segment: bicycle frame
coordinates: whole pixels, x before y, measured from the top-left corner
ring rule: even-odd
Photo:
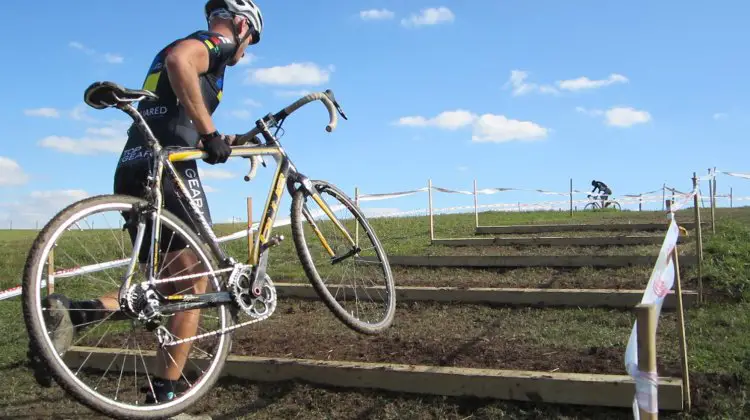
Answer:
[[[197,232],[207,239],[207,244],[220,262],[219,269],[238,266],[237,262],[226,254],[219,244],[218,239],[206,218],[191,199],[184,180],[176,170],[174,163],[201,159],[207,156],[205,152],[197,148],[163,148],[158,141],[138,111],[130,104],[118,107],[132,117],[136,125],[144,134],[152,154],[151,171],[148,184],[149,197],[148,201],[156,207],[152,215],[151,248],[147,265],[148,283],[152,285],[156,276],[161,229],[160,216],[163,203],[163,198],[161,193],[164,173],[175,183],[179,200],[188,204],[188,214],[198,222],[193,224]],[[268,251],[273,244],[270,237],[282,196],[282,190],[285,183],[290,194],[295,192],[297,183],[317,203],[355,249],[356,245],[355,241],[314,188],[310,180],[298,171],[276,138],[270,132],[262,119],[256,122],[267,144],[232,146],[230,158],[272,156],[278,164],[265,204],[249,263],[253,268],[251,289],[256,296],[260,295],[261,289],[258,285],[258,279],[263,279],[266,271]],[[335,263],[336,255],[314,222],[306,207],[302,211],[305,217],[311,224],[316,235]],[[141,233],[146,224],[143,220],[139,220],[139,234],[134,244],[133,257],[138,257],[135,250],[140,248],[143,235]],[[196,295],[177,295],[163,298],[169,301],[196,301]],[[133,271],[129,270],[128,274],[121,290],[126,290],[129,286]],[[205,306],[205,301],[210,299],[202,299],[204,304],[196,302],[189,307]]]

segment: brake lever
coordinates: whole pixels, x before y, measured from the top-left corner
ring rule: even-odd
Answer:
[[[249,138],[245,136],[241,135],[237,135],[234,145],[238,146],[243,145],[250,143],[260,146],[263,143],[256,138],[258,137],[251,137]],[[260,160],[263,167],[267,167],[266,162],[261,155],[259,160]],[[252,156],[245,156],[244,159],[250,159]]]
[[[341,116],[343,118],[347,121],[348,119],[343,110],[336,100],[333,92],[331,89],[327,89],[324,93],[327,95],[334,105],[337,111]]]

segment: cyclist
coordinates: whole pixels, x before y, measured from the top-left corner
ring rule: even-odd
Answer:
[[[610,204],[607,200],[612,193],[611,189],[603,182],[595,180],[592,180],[591,184],[594,188],[593,187],[592,193],[596,192],[597,190],[601,193],[600,197],[602,201],[603,208],[606,208]]]
[[[252,0],[210,0],[203,6],[208,29],[197,31],[168,45],[157,54],[147,73],[143,88],[158,94],[158,101],[140,101],[138,110],[163,146],[201,147],[207,154],[206,162],[210,164],[225,163],[230,155],[234,136],[219,134],[211,118],[222,97],[225,68],[238,63],[249,46],[259,42],[263,26],[262,13]],[[50,309],[45,312],[56,350],[62,353],[70,347],[74,335],[72,325],[89,324],[102,318],[105,311],[119,311],[118,292],[91,301],[73,301],[61,295],[49,295],[44,304]],[[114,193],[142,197],[142,188],[149,172],[148,151],[142,133],[133,125],[128,132],[128,138],[115,170],[114,181]],[[156,359],[161,362],[156,371],[153,383],[155,396],[148,391],[145,402],[164,401],[172,399],[190,348],[190,342],[171,347],[169,355],[161,354]],[[167,277],[191,274],[191,268],[198,263],[197,257],[181,243],[175,243],[169,231],[165,229],[161,250],[168,253],[159,259],[170,262],[164,271]],[[175,167],[188,182],[193,201],[211,223],[207,201],[198,176],[196,161],[175,162]],[[196,335],[199,310],[177,313],[168,326],[173,334],[181,338]],[[190,217],[178,200],[174,186],[169,182],[164,182],[164,207],[191,225]],[[193,288],[192,293],[205,293],[207,282],[206,276],[183,283],[166,283],[174,288],[168,293],[178,293]],[[148,246],[143,245],[139,259],[140,263],[147,262]],[[135,237],[136,226],[129,229],[132,241]],[[148,230],[144,237],[151,237]]]

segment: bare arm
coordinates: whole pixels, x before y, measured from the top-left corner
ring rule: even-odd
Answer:
[[[211,117],[205,105],[200,88],[198,76],[208,70],[209,62],[209,56],[206,47],[198,40],[189,39],[181,42],[172,49],[166,59],[165,63],[168,71],[170,83],[177,97],[183,105],[194,124],[199,134],[207,134],[216,130]]]

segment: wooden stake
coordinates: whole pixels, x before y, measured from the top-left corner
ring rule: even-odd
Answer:
[[[48,276],[47,283],[48,295],[54,294],[54,271],[55,273],[54,266],[54,249],[56,245],[54,245],[50,250],[48,257]]]
[[[474,181],[474,199],[475,219],[475,227],[479,227],[478,214],[478,202],[477,183],[475,178]]]
[[[359,240],[358,234],[359,228],[358,230],[359,225],[357,222],[355,225],[355,246],[359,247],[357,246],[359,245],[358,238]],[[359,194],[358,187],[355,187],[355,204],[358,208],[359,206]]]
[[[432,191],[432,183],[430,178],[428,181],[428,204],[429,218],[430,240],[434,240],[434,225],[433,214]]]
[[[709,188],[710,200],[711,218],[711,222],[712,234],[715,234],[715,209],[716,181],[715,177],[710,179],[709,180]],[[712,171],[709,167],[709,175],[712,175]]]
[[[681,360],[683,387],[683,399],[689,412],[691,405],[689,374],[685,323],[680,271],[678,254],[676,246],[671,255],[675,273],[675,293],[677,300],[677,306],[678,320],[680,324],[680,342]]]
[[[572,219],[574,213],[572,212],[574,211],[573,204],[573,181],[571,177],[570,180],[570,215]]]
[[[637,330],[638,366],[639,371],[643,373],[656,373],[656,332],[657,318],[656,309],[653,304],[640,304],[636,306]],[[647,411],[639,405],[639,414],[641,419],[656,420],[658,417],[658,413],[651,413]],[[652,400],[652,404],[656,405],[658,400],[654,394]]]
[[[255,261],[253,259],[253,254],[254,238],[252,226],[252,198],[247,196],[247,225],[248,233],[247,237],[248,245],[248,264],[255,264]]]
[[[703,291],[702,268],[702,261],[703,257],[702,248],[702,232],[699,201],[699,197],[700,193],[698,188],[698,181],[696,173],[694,171],[692,182],[693,180],[693,187],[695,192],[694,199],[694,206],[696,225],[695,231],[696,233],[696,251],[698,270],[698,302],[703,304]]]
[[[688,363],[687,354],[687,347],[684,316],[683,296],[682,292],[679,259],[679,255],[676,244],[670,256],[672,260],[675,273],[675,293],[677,300],[677,304],[678,320],[680,324],[680,341],[681,359],[683,390],[683,400],[686,404],[689,412],[691,404]],[[668,200],[665,204],[671,219],[675,217],[672,211],[672,207],[673,203]]]
[[[664,183],[663,186],[663,198],[662,202],[664,203],[666,201],[666,183]],[[664,204],[663,205],[663,210],[665,210]]]

